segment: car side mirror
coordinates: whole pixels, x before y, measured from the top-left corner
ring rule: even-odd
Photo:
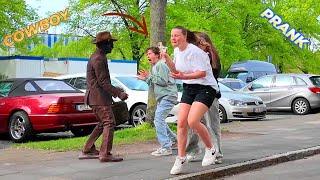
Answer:
[[[252,85],[252,84],[248,86],[248,90],[253,91],[254,89]]]
[[[246,83],[252,82],[253,81],[253,77],[247,77],[246,79]]]

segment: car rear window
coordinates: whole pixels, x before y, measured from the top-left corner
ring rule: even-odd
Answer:
[[[55,80],[35,80],[37,81],[33,81],[41,88],[42,91],[70,91],[77,92],[77,90],[72,87],[64,82],[65,81]]]
[[[13,82],[0,82],[0,97],[3,96],[3,97],[7,97],[10,91],[13,84]]]
[[[310,79],[314,86],[320,87],[320,76],[314,76],[310,77]]]

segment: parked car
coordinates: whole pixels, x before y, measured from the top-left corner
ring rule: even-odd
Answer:
[[[84,93],[72,87],[63,81],[46,78],[17,78],[0,81],[0,133],[8,133],[11,139],[16,142],[22,142],[29,139],[33,135],[37,133],[48,132],[54,132],[70,130],[76,136],[80,136],[89,134],[97,123],[95,116],[90,108],[84,105]]]
[[[256,96],[232,90],[232,89],[219,82],[220,92],[221,90],[221,98],[219,98],[219,116],[220,122],[227,122],[231,120],[257,119],[261,119],[265,118],[266,114],[266,106],[263,102],[262,99]],[[182,90],[181,86],[183,85],[179,84],[180,88]]]
[[[309,113],[311,109],[320,107],[320,75],[302,74],[276,74],[262,77],[254,81],[243,88],[239,91],[246,93],[259,96],[266,103],[267,109],[274,110],[292,110],[296,114],[303,115]]]
[[[247,84],[240,79],[230,78],[219,78],[218,81],[228,87],[234,90],[238,90],[245,86]]]
[[[134,75],[128,75],[110,74],[111,80],[111,84],[117,87],[123,88],[128,95],[128,99],[126,101],[128,108],[130,116],[129,124],[135,126],[140,124],[145,121],[146,117],[146,113],[148,98],[148,84],[144,81],[140,80]],[[86,88],[86,73],[80,73],[78,74],[65,75],[56,77],[57,79],[61,79],[84,92],[85,92]],[[172,111],[169,116],[169,118],[174,118]],[[118,101],[121,99],[115,98],[114,101]],[[177,111],[176,106],[173,111]],[[167,120],[170,121],[172,120]]]
[[[271,63],[263,61],[255,60],[249,60],[245,61],[241,61],[233,63],[229,69],[226,78],[233,78],[240,79],[244,82],[248,83],[260,77],[265,75],[274,74],[278,73],[278,72],[275,66]]]

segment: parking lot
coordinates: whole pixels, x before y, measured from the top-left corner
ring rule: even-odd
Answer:
[[[247,125],[250,125],[251,131],[255,131],[255,129],[259,129],[264,128],[262,127],[260,122],[263,121],[268,121],[272,124],[276,124],[279,123],[279,125],[291,122],[304,121],[304,119],[318,119],[320,114],[320,110],[319,109],[315,110],[311,113],[312,114],[302,116],[293,114],[292,112],[268,112],[266,117],[265,119],[256,121],[257,120],[251,120],[233,121],[228,123],[224,123],[222,124],[223,134],[227,134],[227,132],[241,132],[241,129],[247,127]],[[72,138],[73,136],[74,135],[70,132],[60,132],[58,133],[45,133],[39,134],[32,140],[35,141],[44,141],[57,139],[62,138]],[[1,135],[0,138],[0,149],[4,149],[9,147],[13,144],[9,140],[9,138],[5,135]],[[132,126],[126,125],[120,125],[117,129],[128,128]],[[239,136],[243,136],[243,134],[238,134]],[[282,128],[278,130],[284,129]],[[247,128],[246,131],[248,131]]]

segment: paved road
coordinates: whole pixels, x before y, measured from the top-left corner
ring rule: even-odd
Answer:
[[[169,171],[174,161],[174,156],[162,157],[152,157],[149,152],[134,154],[123,154],[125,161],[118,163],[100,163],[95,160],[88,160],[78,161],[77,156],[78,152],[55,153],[53,152],[40,151],[36,152],[33,151],[9,150],[4,149],[0,151],[0,175],[1,179],[82,179],[163,179],[177,177],[169,175]],[[216,169],[269,156],[276,154],[303,149],[320,145],[320,113],[303,116],[296,116],[289,113],[273,113],[264,120],[258,121],[235,121],[231,123],[224,124],[223,128],[229,132],[224,135],[222,141],[224,156],[224,161],[222,164],[205,167],[201,167],[201,162],[189,163],[187,164],[183,174],[186,175],[202,171]]]
[[[284,180],[288,179],[293,180],[313,180],[320,179],[320,155],[317,155],[303,159],[284,163],[252,171],[241,174],[236,175],[229,177],[221,178],[224,180],[277,180],[275,179]]]

